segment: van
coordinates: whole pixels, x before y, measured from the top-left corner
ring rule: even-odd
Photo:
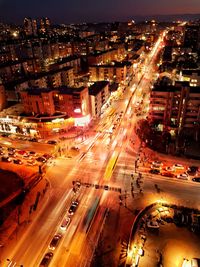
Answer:
[[[199,267],[198,260],[195,258],[194,257],[191,261],[191,267]]]

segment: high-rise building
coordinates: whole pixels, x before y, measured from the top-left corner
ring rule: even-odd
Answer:
[[[193,51],[196,51],[200,46],[200,26],[198,25],[187,25],[185,28],[184,41],[184,45],[185,47],[189,47],[192,48]]]
[[[49,18],[42,18],[40,21],[40,32],[44,33],[48,33],[50,30],[50,22]]]
[[[25,18],[24,21],[24,29],[27,36],[31,36],[32,35],[36,36],[37,34],[37,21],[34,19],[29,18]]]

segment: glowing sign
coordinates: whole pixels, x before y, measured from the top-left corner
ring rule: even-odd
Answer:
[[[79,108],[77,108],[73,110],[75,111],[73,112],[77,113],[81,113],[81,109]]]
[[[64,118],[57,118],[53,120],[52,119],[52,123],[56,123],[64,121]]]
[[[89,113],[88,115],[80,118],[75,118],[75,126],[84,126],[88,124],[89,124],[89,123],[91,119]]]

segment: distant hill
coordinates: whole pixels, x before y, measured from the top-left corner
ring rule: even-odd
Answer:
[[[200,14],[175,14],[171,15],[159,15],[143,16],[133,16],[133,18],[134,18],[136,22],[147,20],[156,19],[158,21],[166,22],[166,21],[170,22],[168,21],[181,20],[195,20],[200,19]]]

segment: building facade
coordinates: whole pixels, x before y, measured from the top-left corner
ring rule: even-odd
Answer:
[[[179,131],[182,129],[189,130],[193,131],[193,128],[200,125],[200,87],[191,87],[188,83],[184,82],[179,82],[172,86],[156,86],[152,91],[150,97],[150,101],[149,120],[158,122],[164,130],[174,130]]]
[[[91,116],[94,118],[99,117],[101,113],[101,109],[108,99],[110,95],[109,88],[109,82],[105,81],[98,81],[100,82],[95,82],[89,89],[90,102]]]

